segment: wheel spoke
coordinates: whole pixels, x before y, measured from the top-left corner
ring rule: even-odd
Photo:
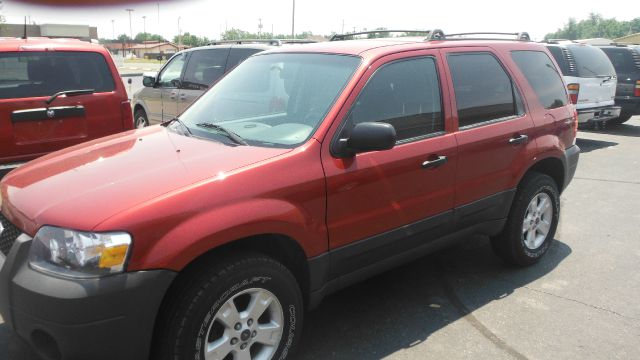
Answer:
[[[528,231],[530,227],[529,224],[529,220],[525,219],[524,223],[523,221],[522,229],[522,233],[524,234]]]
[[[543,220],[538,224],[537,228],[540,233],[545,236],[547,235],[550,229],[551,224],[546,221],[547,220]]]
[[[208,344],[207,349],[205,353],[205,360],[223,360],[233,349],[232,344],[231,346],[228,337],[224,337],[216,341]]]
[[[233,329],[235,324],[240,321],[240,315],[236,307],[234,302],[230,300],[225,303],[220,309],[216,318],[216,320],[219,320],[225,327],[229,329]]]
[[[235,352],[234,355],[233,359],[236,360],[251,360],[251,355],[249,350],[248,348],[245,350],[240,350]]]
[[[542,213],[545,210],[549,207],[548,198],[549,197],[543,196],[545,197],[541,196],[539,197],[540,201],[539,204],[537,206],[537,211]]]
[[[265,292],[260,291],[252,295],[251,300],[245,312],[243,312],[243,318],[252,318],[255,322],[260,318],[268,307],[269,307],[273,300],[272,296]]]
[[[260,325],[257,330],[257,335],[254,341],[268,346],[276,346],[280,340],[280,336],[282,329],[281,325],[274,322],[268,324]]]

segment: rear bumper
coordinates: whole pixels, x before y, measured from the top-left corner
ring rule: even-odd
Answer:
[[[575,174],[577,167],[580,153],[580,149],[577,145],[573,145],[565,150],[563,157],[564,166],[565,172],[563,188],[560,190],[564,190],[569,185],[573,178]]]
[[[611,106],[599,107],[595,108],[581,109],[578,110],[578,116],[579,124],[584,124],[597,122],[599,123],[608,121],[619,117],[622,109],[618,106],[613,105]]]
[[[41,355],[47,360],[70,359],[148,359],[156,315],[164,295],[175,276],[174,272],[161,270],[126,273],[97,279],[80,280],[55,277],[38,272],[30,268],[27,261],[32,239],[23,234],[16,242],[6,258],[0,252],[0,312],[4,320],[18,335],[24,339]]]

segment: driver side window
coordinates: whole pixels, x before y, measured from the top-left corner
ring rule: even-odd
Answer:
[[[179,81],[185,64],[185,54],[180,54],[173,58],[169,64],[165,67],[159,77],[158,81],[158,85],[163,88],[173,88],[177,87],[174,81],[177,80]]]

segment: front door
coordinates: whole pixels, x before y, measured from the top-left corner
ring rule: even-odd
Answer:
[[[229,52],[229,48],[215,48],[217,49],[196,50],[191,53],[183,78],[178,104],[178,114],[180,114],[198,98],[215,82],[225,73],[225,66]]]
[[[161,118],[150,120],[151,125],[158,122],[167,121],[175,118],[178,114],[178,101],[182,75],[186,62],[186,53],[175,55],[159,74],[157,86],[160,90],[161,94]],[[153,110],[151,112],[155,113],[157,111]]]
[[[446,124],[448,112],[444,106],[440,75],[442,70],[438,52],[421,51],[410,54],[394,55],[379,61],[367,71],[361,81],[366,84],[360,93],[352,95],[349,108],[343,110],[343,121],[335,131],[339,135],[333,137],[333,144],[340,138],[345,138],[356,124],[363,122],[382,122],[392,124],[397,132],[397,145],[391,150],[358,154],[354,157],[343,159],[331,156],[329,141],[325,141],[322,159],[327,181],[327,221],[331,250],[344,248],[348,251],[334,252],[339,258],[333,270],[335,274],[344,274],[427,243],[445,232],[452,213],[457,155],[455,138]]]

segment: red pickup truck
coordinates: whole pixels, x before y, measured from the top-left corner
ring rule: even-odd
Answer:
[[[327,294],[475,234],[490,236],[496,252],[507,262],[523,266],[537,263],[553,241],[560,214],[560,194],[573,178],[580,152],[575,143],[578,117],[556,64],[545,46],[530,42],[525,33],[512,40],[471,40],[433,30],[426,39],[405,37],[365,40],[341,40],[266,51],[250,57],[222,79],[174,121],[76,146],[41,158],[10,173],[0,184],[2,232],[0,236],[0,312],[8,325],[48,359],[152,359],[156,360],[231,359],[287,359],[300,337],[305,309],[316,306]]]
[[[42,155],[90,140],[132,129],[133,123],[131,108],[124,86],[109,52],[102,46],[72,39],[50,39],[46,38],[10,39],[0,39],[0,174]]]

